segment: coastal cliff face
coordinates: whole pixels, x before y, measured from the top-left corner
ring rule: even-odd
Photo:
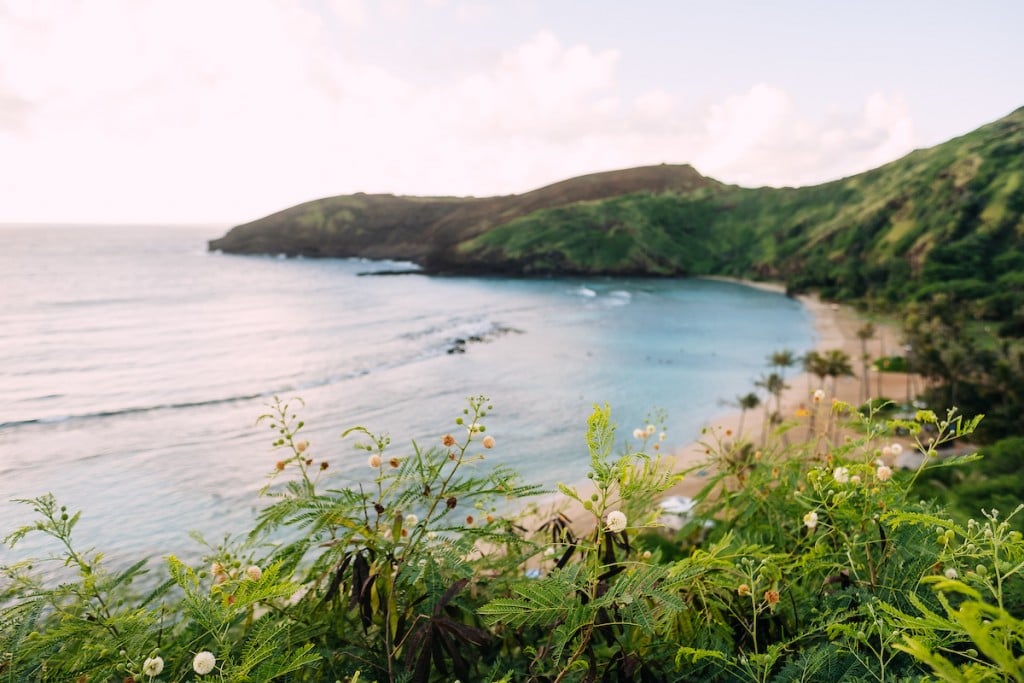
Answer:
[[[880,168],[826,184],[800,188],[740,188],[707,178],[688,165],[652,166],[581,176],[520,195],[484,198],[414,197],[357,194],[312,201],[238,227],[211,243],[209,249],[241,254],[285,254],[290,256],[387,258],[413,261],[432,273],[541,275],[582,274],[667,276],[720,274],[785,280],[792,289],[818,288],[828,295],[850,298],[869,295],[905,299],[917,290],[940,290],[960,297],[982,286],[1005,285],[1013,296],[1003,309],[1024,303],[1024,244],[1024,111],[1023,107],[1004,118],[934,148],[919,150]]]

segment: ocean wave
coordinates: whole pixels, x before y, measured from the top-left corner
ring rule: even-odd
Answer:
[[[447,354],[464,353],[468,344],[489,342],[504,335],[522,331],[497,322],[474,316],[467,318],[454,318],[442,325],[429,326],[421,330],[402,334],[400,338],[427,341],[401,353],[388,352],[387,356],[353,359],[353,367],[342,372],[328,373],[316,378],[261,391],[243,392],[227,396],[122,407],[78,413],[36,417],[0,422],[0,431],[31,426],[52,425],[121,417],[156,412],[204,408],[254,400],[330,386],[380,372],[384,372]]]

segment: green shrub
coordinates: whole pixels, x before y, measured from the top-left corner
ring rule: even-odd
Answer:
[[[10,533],[7,544],[37,532],[52,536],[71,575],[50,586],[28,562],[4,568],[0,594],[0,680],[437,681],[668,681],[917,680],[928,675],[951,681],[1021,679],[1021,667],[1024,546],[1014,516],[992,510],[961,524],[940,507],[910,494],[916,482],[976,457],[936,458],[936,447],[972,432],[978,421],[920,411],[913,420],[883,421],[840,404],[814,419],[804,443],[773,439],[758,451],[713,429],[706,437],[711,461],[692,525],[671,536],[657,526],[656,498],[680,478],[646,452],[652,430],[637,429],[635,446],[614,454],[615,430],[608,407],[595,408],[587,427],[588,487],[558,486],[573,508],[544,517],[522,500],[539,489],[519,483],[511,470],[489,460],[501,448],[486,434],[487,400],[477,396],[457,421],[458,431],[426,449],[414,444],[395,456],[389,439],[358,427],[344,432],[366,456],[372,484],[345,483],[313,458],[292,403],[277,403],[262,419],[283,454],[264,493],[270,500],[250,534],[211,549],[198,568],[170,556],[161,572],[141,561],[120,571],[106,569],[99,553],[79,550],[71,537],[78,518],[47,495],[30,501],[39,521]],[[898,472],[881,460],[902,448],[889,443],[895,432],[931,439],[917,472]],[[832,443],[826,434],[833,419],[860,421],[859,439]]]

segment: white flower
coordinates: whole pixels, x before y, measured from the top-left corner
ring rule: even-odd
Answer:
[[[554,555],[556,550],[552,547],[547,547],[544,552],[544,556],[550,557]]]
[[[893,456],[898,456],[902,453],[903,449],[902,445],[898,443],[893,443],[890,447],[891,452]]]
[[[884,482],[890,479],[892,475],[892,469],[888,466],[884,465],[880,465],[876,471],[876,475],[879,480]]]
[[[836,482],[843,484],[848,482],[850,477],[848,467],[838,467],[834,469],[833,476]]]
[[[406,527],[415,527],[419,521],[418,517],[414,514],[407,514],[404,521]]]
[[[861,482],[861,478],[860,476],[855,474],[850,477],[850,482],[855,485],[859,485]]]
[[[646,432],[642,429],[638,428],[633,430],[633,434],[634,438],[638,440],[643,440],[646,436]]]
[[[368,459],[368,465],[372,468],[380,468],[382,461],[380,455],[376,454],[371,454]]]
[[[665,441],[666,437],[666,432],[662,431],[664,432],[660,432],[659,437],[659,441]]]
[[[825,393],[823,389],[818,389],[813,392],[813,400],[815,403],[819,403],[825,398]]]
[[[958,578],[958,573],[954,567],[950,567],[945,569],[944,574],[947,579],[953,580]]]
[[[248,567],[245,571],[247,578],[253,581],[259,581],[262,577],[263,573],[260,567],[255,565],[253,565]]]
[[[642,558],[645,559],[649,559],[653,556],[652,555],[651,551],[647,550],[645,550],[642,554]]]
[[[883,456],[888,457],[892,455],[892,451],[891,446],[888,445],[883,447],[881,452]]]
[[[627,526],[627,517],[623,512],[615,510],[608,513],[606,519],[606,523],[607,529],[613,533],[618,533],[624,531]]]
[[[649,436],[654,434],[656,430],[655,426],[649,423],[646,427],[646,434]]]
[[[489,435],[483,438],[482,443],[483,447],[489,449],[493,448],[495,444],[495,440],[493,436]]]
[[[144,661],[142,669],[144,674],[150,677],[154,677],[160,674],[164,668],[164,660],[158,656],[156,657],[148,658]]]
[[[810,511],[803,516],[803,522],[806,527],[811,530],[815,529],[818,523],[818,514],[814,511]]]
[[[216,663],[216,658],[210,651],[201,651],[195,655],[192,666],[197,675],[206,675],[212,671]]]
[[[436,532],[432,531],[429,531],[426,535],[427,539],[431,541],[436,540],[437,536]]]

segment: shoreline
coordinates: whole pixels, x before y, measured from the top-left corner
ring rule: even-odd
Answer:
[[[869,320],[850,307],[821,300],[817,294],[792,296],[801,303],[810,315],[815,337],[812,349],[819,352],[838,349],[848,354],[855,376],[838,378],[834,397],[827,394],[826,400],[836,399],[854,405],[862,404],[862,343],[856,332]],[[706,443],[726,434],[738,434],[742,422],[743,435],[756,442],[760,440],[766,419],[763,402],[759,407],[742,414],[738,409],[725,409],[704,421],[691,442],[667,448],[661,453],[662,461],[669,470],[675,473],[692,470],[705,463],[712,468]],[[811,405],[813,391],[819,387],[820,380],[801,369],[785,376],[787,388],[781,395],[781,414],[784,420],[792,420],[797,410]],[[566,514],[580,531],[590,526],[591,513],[585,512],[578,503],[561,494],[556,494],[557,498],[535,502],[527,517],[531,519],[547,519],[558,513]],[[867,352],[872,360],[901,348],[899,331],[893,321],[874,321],[876,334],[867,343]],[[871,370],[869,374],[869,397],[883,396],[894,399],[903,396],[907,383],[906,373],[878,373]],[[665,492],[662,497],[679,496],[693,497],[707,484],[707,478],[695,472],[688,475]],[[697,278],[737,284],[786,296],[785,286],[780,283],[761,282],[723,276],[710,276]],[[584,498],[592,492],[588,481],[574,484]],[[826,379],[825,388],[830,389],[831,381]],[[755,390],[752,377],[750,391]]]
[[[856,331],[868,320],[850,307],[821,300],[817,294],[795,296],[811,315],[816,337],[813,350],[820,352],[838,349],[849,355],[855,376],[837,378],[835,396],[828,392],[831,381],[826,379],[826,401],[836,399],[852,405],[862,404],[861,343]],[[784,420],[793,420],[796,410],[812,406],[812,392],[820,386],[820,380],[801,369],[785,377],[787,388],[781,395],[781,413]],[[875,336],[867,341],[867,351],[872,360],[900,348],[898,331],[891,322],[875,322]],[[901,396],[906,385],[906,373],[879,373],[870,371],[868,397],[876,398],[881,384],[881,395],[890,398]],[[707,450],[701,437],[674,452],[673,472],[688,470],[707,461]],[[738,433],[741,412],[733,410],[718,415],[704,423],[702,433],[712,437],[714,431]],[[764,428],[765,418],[763,403],[758,408],[748,411],[743,422],[743,434],[757,443]],[[704,478],[690,475],[670,489],[665,495],[682,495],[692,497],[707,483]],[[785,289],[765,283],[750,283],[737,279],[728,279],[733,282],[782,293]]]

